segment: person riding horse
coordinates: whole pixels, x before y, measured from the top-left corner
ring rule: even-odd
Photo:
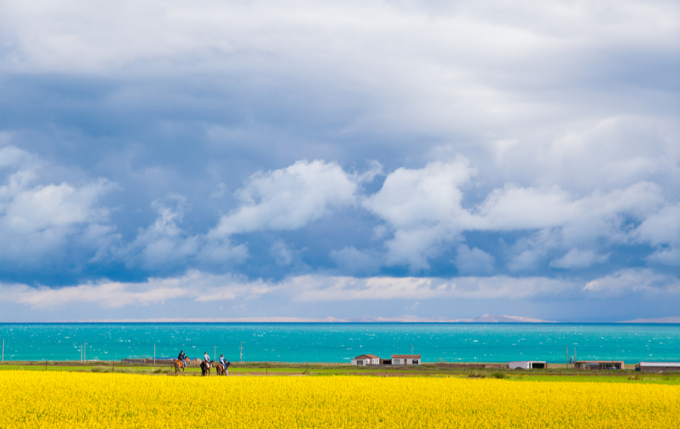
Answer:
[[[225,369],[226,369],[226,361],[223,355],[224,354],[221,354],[219,359],[219,363],[222,364]]]
[[[185,367],[188,366],[187,357],[185,353],[181,350],[179,355],[177,359],[183,362]]]
[[[210,373],[210,369],[212,368],[212,363],[209,356],[207,352],[204,352],[203,362],[202,362],[201,366],[202,370],[205,366],[205,370],[208,372],[206,373]]]
[[[222,371],[222,372],[225,376],[228,375],[228,366],[230,365],[229,361],[228,363],[222,354],[221,353],[219,360],[219,364],[221,365]],[[220,373],[218,370],[218,375],[220,375]]]

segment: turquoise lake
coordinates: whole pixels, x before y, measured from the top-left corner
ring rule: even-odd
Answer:
[[[243,343],[243,361],[318,362],[349,362],[352,357],[365,353],[371,353],[386,358],[393,354],[418,353],[424,362],[506,362],[512,360],[542,360],[555,363],[566,362],[565,346],[569,347],[569,357],[576,351],[576,359],[622,360],[632,364],[642,360],[657,361],[680,361],[680,325],[574,324],[408,324],[402,323],[336,324],[135,324],[0,324],[0,338],[5,340],[4,360],[79,360],[83,342],[87,343],[86,349],[87,359],[105,360],[153,356],[155,347],[156,358],[175,357],[182,348],[190,357],[199,357],[206,351],[212,356],[215,350],[233,361],[239,361],[239,347]]]

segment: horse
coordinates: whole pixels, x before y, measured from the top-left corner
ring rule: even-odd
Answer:
[[[183,373],[184,372],[186,367],[185,362],[179,359],[177,359],[174,361],[175,373],[178,374],[180,370],[181,369]]]
[[[211,364],[205,361],[202,361],[200,365],[202,376],[210,375],[211,368]]]
[[[224,365],[218,362],[219,363],[214,363],[217,375],[217,376],[224,375],[226,376],[226,373]]]

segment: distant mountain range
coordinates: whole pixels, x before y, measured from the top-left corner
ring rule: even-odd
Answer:
[[[653,318],[641,318],[632,320],[617,322],[618,323],[654,323],[669,324],[673,324],[677,323],[680,324],[680,316],[673,317]]]
[[[81,321],[79,322],[98,323],[176,323],[180,322],[207,323],[369,323],[392,322],[417,323],[555,323],[557,322],[524,317],[501,315],[492,315],[484,314],[478,318],[458,319],[451,319],[442,317],[430,318],[423,318],[412,315],[406,315],[398,317],[373,317],[365,316],[354,318],[335,318],[331,317],[323,318],[274,317],[217,318],[170,318],[136,319],[94,320]]]
[[[554,323],[556,322],[518,316],[494,315],[483,314],[482,316],[474,318],[462,319],[452,319],[440,317],[434,318],[422,318],[417,316],[407,315],[392,318],[374,317],[366,316],[359,318],[346,319],[350,322],[408,322],[431,323],[443,322],[454,323]]]

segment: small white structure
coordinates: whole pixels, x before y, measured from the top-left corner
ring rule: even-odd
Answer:
[[[680,362],[640,362],[638,365],[641,371],[680,371]]]
[[[509,362],[509,369],[538,369],[538,368],[542,369],[546,368],[546,361],[515,361],[513,362]]]
[[[391,355],[392,361],[392,365],[417,365],[421,363],[421,355]]]
[[[381,359],[377,356],[370,354],[365,354],[357,357],[351,360],[351,364],[360,366],[373,365],[381,365]]]

